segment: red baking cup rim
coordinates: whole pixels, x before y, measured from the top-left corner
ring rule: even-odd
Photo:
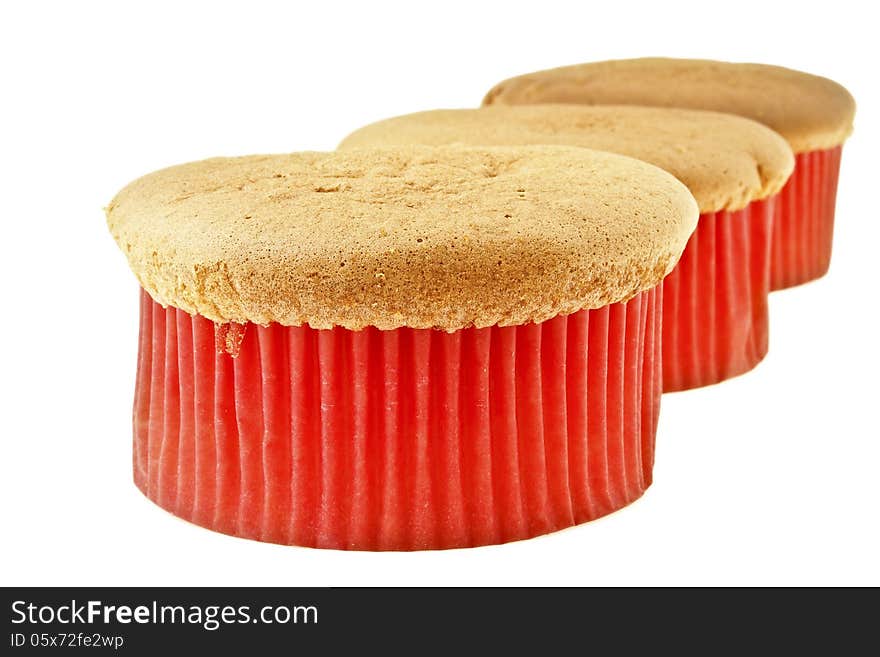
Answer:
[[[779,195],[779,201],[774,224],[771,258],[771,290],[781,290],[818,279],[827,273],[831,260],[836,198],[842,150],[842,145],[830,149],[810,151],[796,154],[794,171]]]
[[[151,500],[180,517],[221,532],[264,541],[324,548],[380,550],[442,549],[502,543],[543,534],[601,517],[639,498],[650,484],[660,392],[660,319],[663,288],[659,286],[630,301],[523,326],[460,330],[452,333],[430,330],[318,330],[305,327],[222,326],[155,303],[143,292],[140,348],[134,418],[134,481]],[[225,348],[237,344],[235,357]]]
[[[753,202],[739,211],[724,211],[702,214],[677,266],[664,281],[663,318],[663,388],[665,392],[685,390],[714,384],[750,371],[764,358],[768,349],[768,300],[770,276],[770,243],[777,196]]]

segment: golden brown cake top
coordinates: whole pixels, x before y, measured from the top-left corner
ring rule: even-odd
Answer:
[[[418,144],[433,145],[464,144],[473,146],[550,144],[584,147],[618,153],[646,161],[671,173],[688,187],[696,199],[701,212],[741,209],[754,200],[762,199],[777,192],[787,180],[794,166],[794,155],[785,140],[766,126],[737,116],[704,111],[625,106],[529,105],[525,106],[492,106],[479,109],[437,110],[401,116],[377,122],[355,131],[342,142],[340,148]]]
[[[844,87],[829,79],[777,66],[690,59],[644,58],[587,63],[542,71],[511,78],[496,85],[486,96],[484,104],[522,104],[549,103],[641,105],[709,110],[736,114],[761,122],[783,135],[796,153],[829,148],[842,144],[852,131],[855,109],[854,99]]]
[[[658,284],[676,263],[697,221],[697,206],[688,190],[670,174],[638,160],[586,149],[557,147],[463,148],[406,147],[325,153],[313,152],[211,159],[160,170],[131,183],[113,199],[106,211],[109,228],[143,287],[159,302],[220,322],[233,321],[357,329],[367,326],[457,329],[470,326],[515,325],[621,301]]]

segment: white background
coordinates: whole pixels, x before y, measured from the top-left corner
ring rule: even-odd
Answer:
[[[2,208],[0,270],[0,379],[2,406],[0,476],[0,583],[7,585],[514,585],[880,584],[880,458],[877,282],[879,225],[877,192],[878,104],[876,25],[858,2],[792,3],[787,9],[770,2],[696,3],[456,3],[436,3],[238,3],[60,3],[4,3],[0,13]],[[476,106],[490,85],[513,74],[580,61],[644,55],[690,56],[776,63],[832,77],[851,89],[859,104],[856,131],[844,150],[832,271],[819,282],[771,296],[771,353],[754,372],[716,387],[664,396],[653,486],[640,501],[606,519],[541,538],[504,546],[445,552],[398,554],[342,553],[262,544],[216,534],[178,520],[147,501],[130,482],[130,418],[136,355],[137,285],[105,227],[102,207],[129,180],[164,165],[211,156],[334,147],[344,134],[368,121],[425,108]]]

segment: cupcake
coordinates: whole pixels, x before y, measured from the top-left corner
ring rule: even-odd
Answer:
[[[509,79],[495,86],[485,98],[484,105],[549,103],[642,105],[710,110],[736,114],[764,123],[787,139],[796,156],[794,173],[780,195],[772,244],[771,288],[775,290],[790,287],[821,277],[827,272],[830,262],[836,192],[842,145],[851,132],[856,103],[844,87],[828,79],[776,66],[683,59],[646,58],[590,63],[538,72]]]
[[[466,148],[409,147],[212,159],[168,168],[143,177],[123,189],[107,207],[107,224],[142,286],[139,355],[134,411],[133,480],[149,499],[181,518],[223,533],[277,543],[337,549],[400,550],[465,547],[523,539],[591,520],[636,500],[651,482],[660,385],[661,281],[677,262],[697,219],[697,206],[686,188],[671,175],[646,163],[613,154],[564,147]]]
[[[514,107],[495,106],[479,109],[430,111],[384,120],[354,132],[342,142],[341,148],[412,143],[438,145],[458,142],[470,145],[567,145],[610,151],[647,161],[675,175],[693,193],[702,215],[677,268],[664,281],[663,356],[663,390],[681,390],[716,383],[750,370],[765,356],[768,346],[768,298],[770,279],[770,239],[777,194],[794,167],[791,150],[781,137],[763,125],[736,116],[704,111],[625,106],[534,105]]]

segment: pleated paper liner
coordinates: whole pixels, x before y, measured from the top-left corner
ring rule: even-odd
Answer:
[[[156,303],[142,292],[139,360],[134,417],[134,480],[152,501],[178,516],[217,531],[263,541],[336,549],[401,550],[467,547],[524,539],[601,517],[637,499],[650,484],[661,387],[660,358],[661,285],[626,302],[523,326],[465,329],[450,333],[434,330],[317,330],[306,327],[220,325]]]
[[[750,204],[740,211],[707,213],[702,214],[677,266],[664,281],[663,320],[663,389],[668,392],[689,389],[719,382],[750,370],[766,355],[768,347],[768,302],[770,267],[770,243],[776,196]]]
[[[775,220],[772,244],[771,289],[778,290],[798,285],[819,278],[826,273],[830,265],[836,196],[842,146],[826,150],[819,150],[797,154],[794,172],[780,193],[780,200]]]

